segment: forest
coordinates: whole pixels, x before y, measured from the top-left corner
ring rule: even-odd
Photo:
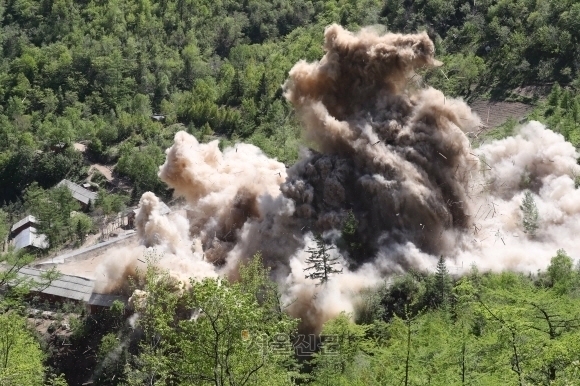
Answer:
[[[446,95],[471,100],[521,101],[535,106],[530,115],[580,148],[580,1],[570,0],[277,0],[268,2],[263,0],[109,0],[1,0],[0,9],[0,244],[7,238],[12,224],[27,213],[37,216],[52,246],[81,241],[94,225],[90,217],[78,211],[66,189],[52,189],[62,178],[81,183],[89,176],[89,164],[111,165],[116,177],[128,180],[132,188],[111,190],[93,175],[99,186],[99,199],[91,209],[107,215],[137,202],[146,190],[170,200],[172,192],[156,175],[176,132],[184,130],[204,142],[219,138],[221,148],[239,142],[252,143],[288,166],[298,160],[300,147],[309,145],[302,135],[299,119],[283,95],[282,86],[292,66],[301,59],[312,61],[321,59],[324,28],[335,22],[354,32],[368,25],[380,31],[407,33],[426,31],[435,44],[436,56],[445,65],[421,72],[420,83],[442,90]],[[119,302],[106,313],[94,315],[61,303],[57,325],[67,323],[73,332],[67,347],[54,335],[48,340],[27,325],[28,310],[44,307],[28,295],[32,288],[46,284],[17,281],[16,270],[32,262],[37,256],[9,250],[0,254],[0,263],[11,268],[0,272],[0,287],[16,282],[0,293],[0,385],[80,385],[90,378],[93,385],[545,385],[572,385],[580,378],[580,266],[563,250],[556,251],[547,270],[527,273],[482,272],[474,265],[468,275],[456,276],[441,257],[435,273],[411,270],[366,293],[356,315],[343,314],[325,323],[319,335],[305,334],[280,305],[278,289],[257,254],[240,272],[240,281],[194,280],[184,288],[152,263],[134,288],[143,287],[144,299],[132,299],[140,318],[127,320],[125,306]],[[517,122],[511,121],[484,134],[488,139],[501,139],[513,134]],[[550,91],[529,97],[519,92],[524,88]],[[75,144],[87,145],[85,154],[75,150]],[[204,316],[186,314],[192,309],[204,311]],[[59,275],[51,271],[44,280],[49,282]],[[353,232],[347,242],[357,245]]]

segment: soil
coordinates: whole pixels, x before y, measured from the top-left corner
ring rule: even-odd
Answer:
[[[501,125],[511,118],[515,119],[518,121],[533,110],[533,106],[519,102],[499,102],[483,100],[477,100],[472,102],[470,106],[473,111],[478,114],[483,124],[492,128],[497,127]]]
[[[85,152],[86,150],[86,145],[81,143],[74,143],[73,145],[74,149],[80,152]]]
[[[96,269],[110,254],[112,249],[116,249],[122,246],[134,246],[138,245],[138,240],[135,238],[130,238],[124,241],[121,241],[110,248],[106,248],[95,255],[86,259],[79,258],[78,260],[74,259],[71,261],[66,262],[62,264],[59,264],[55,267],[63,274],[85,277],[91,279],[96,279]]]
[[[112,170],[113,166],[108,166],[100,164],[92,164],[89,169],[88,173],[91,174],[93,168],[99,171],[107,180],[107,181],[112,182],[114,178],[113,175]]]

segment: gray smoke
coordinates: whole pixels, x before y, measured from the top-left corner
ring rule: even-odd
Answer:
[[[558,248],[563,247],[575,256],[580,250],[571,240],[579,230],[580,195],[574,185],[577,153],[561,136],[534,122],[521,129],[519,135],[472,150],[466,133],[477,130],[481,122],[463,101],[444,97],[440,90],[413,87],[417,69],[441,64],[434,59],[434,45],[425,33],[412,35],[389,34],[381,35],[367,28],[355,35],[334,24],[325,30],[325,57],[314,63],[299,62],[293,67],[284,86],[285,96],[293,105],[314,148],[305,152],[299,162],[287,170],[282,163],[268,158],[257,147],[243,143],[220,151],[217,140],[203,145],[186,132],[178,132],[158,176],[187,201],[186,215],[173,214],[171,220],[159,214],[157,198],[151,193],[143,194],[137,227],[143,246],[106,261],[103,270],[120,273],[103,286],[117,289],[127,267],[134,265],[147,248],[155,248],[162,256],[158,262],[179,279],[223,276],[235,281],[239,265],[260,250],[280,287],[288,312],[302,319],[304,328],[317,331],[323,322],[343,311],[355,312],[360,292],[412,267],[430,271],[441,254],[465,271],[473,261],[484,269],[506,269],[533,270],[545,267]],[[322,234],[342,263],[345,273],[333,276],[324,287],[305,277],[307,249],[315,246],[314,234]],[[540,216],[540,228],[534,240],[522,231],[519,204],[527,187],[535,193]],[[341,231],[349,212],[357,219],[356,241],[361,245],[355,250],[347,248]]]

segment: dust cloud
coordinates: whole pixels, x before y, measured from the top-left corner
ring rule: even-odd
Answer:
[[[478,178],[473,180],[473,190],[477,192],[475,199],[478,205],[473,214],[474,224],[466,238],[472,238],[471,245],[457,249],[456,261],[476,265],[482,269],[534,272],[547,266],[558,249],[563,248],[574,260],[580,256],[580,245],[573,240],[580,230],[580,191],[576,187],[576,176],[580,175],[577,159],[579,155],[572,144],[564,140],[563,136],[548,129],[538,122],[533,121],[519,129],[516,135],[481,146],[477,151],[482,160],[482,166]],[[520,208],[526,190],[531,191],[538,210],[538,232],[532,237],[525,233],[522,224],[522,212]]]
[[[467,135],[480,130],[480,120],[462,100],[449,98],[433,88],[416,88],[416,69],[441,65],[434,57],[434,45],[425,33],[411,35],[383,34],[367,28],[355,34],[333,24],[325,30],[324,57],[315,63],[299,62],[292,68],[283,87],[286,99],[292,104],[314,149],[305,150],[301,159],[289,169],[251,144],[238,144],[220,151],[217,140],[204,145],[186,132],[178,132],[158,176],[187,202],[186,215],[161,216],[159,199],[149,192],[142,196],[136,223],[142,246],[128,250],[119,250],[98,269],[105,273],[101,289],[111,291],[121,287],[125,276],[143,264],[142,255],[153,247],[160,255],[158,263],[180,279],[222,276],[235,281],[239,265],[259,251],[278,282],[289,314],[302,318],[303,329],[318,331],[323,322],[343,311],[355,313],[360,292],[410,268],[432,270],[441,254],[459,274],[475,262],[481,269],[534,271],[546,267],[558,248],[564,248],[575,258],[580,250],[571,237],[580,231],[580,192],[574,187],[578,153],[564,138],[533,121],[521,129],[517,135],[473,149]],[[305,277],[306,258],[317,233],[322,235],[338,257],[344,271],[322,286]],[[534,238],[523,232],[520,206],[525,189],[532,191],[539,211],[539,229]],[[355,245],[342,232],[350,213],[356,218]]]

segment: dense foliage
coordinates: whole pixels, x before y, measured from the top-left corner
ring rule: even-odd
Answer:
[[[580,5],[577,1],[482,0],[475,2],[428,0],[417,2],[395,0],[235,1],[114,1],[110,2],[57,0],[9,0],[1,2],[0,117],[0,201],[14,201],[34,180],[47,189],[65,176],[73,180],[83,178],[82,157],[69,146],[73,141],[86,141],[90,160],[113,164],[119,161],[117,170],[135,182],[137,193],[147,190],[168,195],[155,173],[176,130],[185,129],[206,141],[218,135],[227,142],[241,140],[254,143],[286,163],[296,159],[300,133],[291,111],[281,94],[281,87],[291,66],[300,59],[313,60],[321,58],[323,27],[335,21],[353,30],[366,25],[382,25],[395,32],[413,32],[424,28],[436,42],[438,55],[446,65],[426,74],[425,82],[454,95],[482,94],[490,90],[503,90],[524,84],[558,81],[564,84],[577,80],[580,61],[578,48]]]
[[[534,277],[511,273],[480,273],[474,268],[470,274],[459,279],[450,277],[440,262],[437,273],[427,277],[411,274],[401,277],[391,286],[385,289],[381,298],[385,313],[383,319],[370,324],[357,325],[347,322],[344,316],[330,322],[324,327],[342,337],[338,356],[320,361],[315,371],[315,385],[388,385],[395,384],[466,385],[470,384],[487,385],[507,384],[512,385],[566,385],[575,383],[579,372],[580,343],[579,304],[580,274],[564,251],[558,251],[546,273]],[[441,286],[442,279],[449,282],[449,286]],[[449,302],[433,302],[446,297]]]
[[[258,255],[241,269],[241,280],[236,284],[210,279],[190,283],[184,288],[162,270],[149,266],[142,283],[144,290],[133,295],[132,305],[138,312],[131,322],[110,324],[100,343],[95,381],[97,385],[147,384],[310,385],[470,385],[563,385],[574,384],[580,371],[580,272],[565,251],[559,250],[546,271],[531,275],[511,273],[480,273],[475,266],[465,277],[450,275],[443,257],[432,275],[414,272],[399,277],[388,285],[368,291],[357,313],[357,322],[344,313],[326,322],[318,339],[316,353],[305,354],[306,337],[296,330],[296,322],[283,313],[274,282],[270,281]]]
[[[134,1],[2,0],[0,6],[0,246],[2,250],[11,225],[25,212],[35,214],[52,246],[82,241],[93,226],[91,218],[79,212],[67,189],[49,189],[64,178],[79,182],[87,176],[87,162],[115,165],[115,172],[131,180],[133,203],[147,189],[167,198],[170,194],[156,175],[176,131],[186,130],[204,141],[220,138],[222,145],[241,140],[258,145],[269,155],[289,164],[297,159],[300,129],[280,90],[290,67],[300,59],[317,60],[324,54],[321,45],[324,27],[335,21],[352,30],[368,25],[396,32],[428,31],[445,66],[424,72],[422,81],[451,95],[469,98],[507,96],[516,86],[555,84],[546,100],[540,102],[531,117],[545,122],[576,146],[580,146],[580,2],[576,0],[420,0],[281,0],[217,1],[195,0]],[[489,385],[508,384],[563,385],[576,383],[580,372],[580,273],[564,251],[558,251],[547,271],[528,276],[511,273],[480,273],[475,269],[462,279],[451,276],[442,257],[434,274],[410,272],[381,289],[365,291],[354,323],[351,316],[343,314],[325,324],[320,348],[314,356],[298,357],[290,344],[299,340],[295,322],[284,313],[274,286],[257,258],[241,272],[241,281],[235,284],[209,279],[180,288],[164,273],[150,267],[145,276],[143,302],[133,298],[140,317],[124,320],[124,307],[116,303],[110,311],[74,322],[68,363],[38,342],[26,321],[27,295],[32,286],[45,285],[56,277],[53,271],[39,283],[18,280],[17,271],[35,257],[10,250],[0,256],[0,383],[17,385],[64,384],[47,366],[47,360],[73,384],[91,379],[94,385],[149,384],[291,385],[299,382],[315,385]],[[105,217],[123,209],[129,198],[101,190],[94,209]],[[351,216],[344,226],[342,241],[351,254],[364,253],[356,239],[356,220]],[[534,231],[534,204],[521,203],[530,231]],[[512,121],[487,135],[497,138],[512,134],[516,123]],[[281,335],[289,339],[279,340],[277,355],[272,355],[271,342]],[[76,141],[87,145],[85,155],[72,146]]]
[[[542,102],[530,117],[532,119],[537,119],[543,121],[553,130],[561,133],[567,141],[571,142],[576,147],[580,147],[580,90],[574,89],[569,87],[564,89],[558,84],[555,84],[546,100]]]
[[[26,329],[26,320],[13,312],[0,314],[0,384],[7,386],[18,386],[22,385],[37,386],[43,385],[44,376],[43,359],[43,353],[39,344],[31,333]]]
[[[539,84],[556,80],[565,84],[578,79],[580,67],[579,23],[580,17],[580,2],[573,0],[553,0],[541,1],[519,0],[479,0],[475,1],[445,0],[406,1],[402,0],[386,0],[381,15],[390,30],[409,32],[424,28],[436,38],[438,54],[446,65],[446,76],[438,76],[433,83],[453,93],[468,92],[471,84],[478,84],[484,89],[495,88],[504,90],[525,84]]]

